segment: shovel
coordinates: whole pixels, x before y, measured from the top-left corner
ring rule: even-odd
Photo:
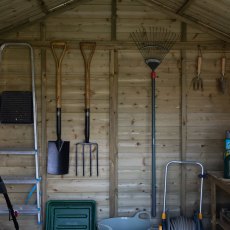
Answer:
[[[65,42],[52,42],[51,45],[52,52],[55,60],[56,66],[56,120],[56,128],[57,140],[55,141],[49,141],[48,144],[48,166],[47,171],[49,174],[53,174],[58,175],[68,174],[69,168],[69,150],[70,142],[68,141],[63,141],[61,138],[61,67],[62,61],[66,52],[67,47]],[[61,48],[61,53],[59,57],[58,58],[57,54],[55,50],[55,47],[60,50]]]
[[[85,141],[76,144],[76,175],[78,175],[78,154],[82,154],[82,163],[83,171],[82,173],[84,177],[85,175],[85,156],[88,152],[89,158],[89,162],[90,176],[92,176],[92,153],[95,152],[96,154],[96,171],[97,177],[99,173],[98,166],[98,144],[94,142],[90,142],[89,140],[90,132],[90,64],[95,50],[96,44],[95,42],[81,42],[80,45],[80,49],[84,60],[85,72]]]

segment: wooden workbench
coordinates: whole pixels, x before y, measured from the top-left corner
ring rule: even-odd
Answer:
[[[222,190],[229,194],[230,194],[230,179],[224,179],[223,176],[223,171],[210,171],[209,173],[208,171],[208,176],[211,186],[211,213],[212,217],[211,221],[212,225],[212,230],[216,230],[216,225],[218,224],[224,229],[230,229],[229,226],[225,226],[225,224],[224,223],[220,223],[216,218],[216,189],[217,187]]]

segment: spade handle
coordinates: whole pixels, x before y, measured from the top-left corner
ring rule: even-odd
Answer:
[[[67,49],[67,45],[66,42],[52,42],[51,45],[52,52],[55,60],[56,66],[56,98],[57,108],[61,108],[61,97],[62,93],[61,80],[61,65],[65,54]],[[58,49],[58,48],[62,50],[60,56],[58,57],[56,49]]]

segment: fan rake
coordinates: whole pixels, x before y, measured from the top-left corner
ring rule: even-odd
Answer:
[[[164,28],[158,27],[150,27],[148,31],[143,26],[136,31],[130,34],[132,38],[144,59],[146,64],[150,67],[152,71],[156,71],[155,70],[160,64],[166,55],[170,50],[176,41],[180,36],[180,34],[178,33],[171,32]]]
[[[136,31],[131,33],[130,35],[144,59],[146,64],[151,68],[152,72],[151,71],[152,85],[152,195],[151,193],[152,199],[151,213],[154,218],[156,215],[156,175],[155,138],[155,80],[157,76],[155,71],[175,43],[178,38],[179,40],[180,34],[178,33],[171,32],[164,28],[156,27],[151,27],[147,30],[142,26]]]

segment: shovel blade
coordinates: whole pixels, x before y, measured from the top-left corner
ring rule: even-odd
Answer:
[[[59,141],[49,141],[48,144],[48,157],[47,172],[50,174],[59,175],[68,174],[69,168],[69,154],[70,142],[66,141],[62,141],[61,147]]]

